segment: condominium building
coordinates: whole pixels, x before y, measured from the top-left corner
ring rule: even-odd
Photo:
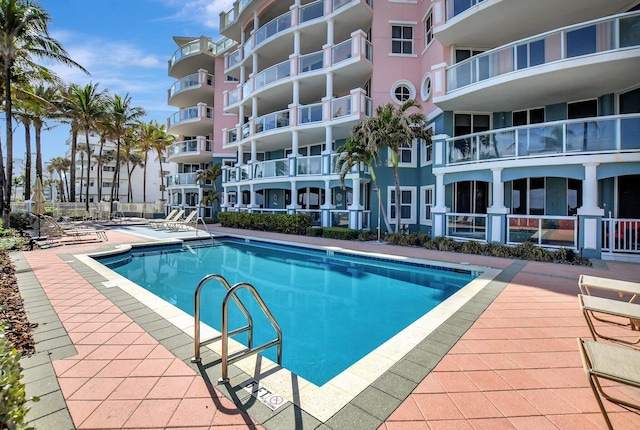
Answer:
[[[400,151],[400,196],[396,196],[392,171],[384,157],[376,172],[385,212],[393,223],[398,215],[404,231],[420,231],[456,239],[515,244],[528,240],[547,247],[570,247],[587,256],[624,258],[640,251],[640,190],[632,185],[640,179],[640,3],[627,0],[536,1],[460,0],[369,0],[239,0],[220,16],[221,41],[184,39],[184,46],[197,45],[199,50],[179,49],[170,63],[170,75],[183,77],[198,70],[224,77],[223,88],[216,83],[208,98],[188,101],[197,104],[202,136],[213,134],[212,149],[224,163],[222,210],[311,214],[316,225],[375,230],[381,224],[377,194],[367,166],[357,166],[341,181],[335,164],[353,125],[372,116],[377,106],[414,99],[419,102],[434,132],[433,142],[410,142]],[[204,154],[191,169],[203,168],[214,157]],[[195,136],[191,131],[180,131],[170,123],[173,133]],[[197,63],[199,57],[207,57],[207,66]],[[400,212],[395,211],[396,197],[401,202]]]

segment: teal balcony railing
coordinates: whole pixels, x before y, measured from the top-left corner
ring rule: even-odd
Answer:
[[[446,68],[447,92],[451,92],[469,85],[512,72],[572,58],[622,49],[640,45],[640,12],[632,12],[562,28],[496,48]]]
[[[630,114],[626,115],[606,116],[575,120],[556,121],[526,126],[498,129],[451,138],[445,140],[445,160],[448,165],[470,162],[482,162],[537,156],[561,156],[573,154],[588,153],[617,152],[640,149],[640,142],[637,138],[640,134],[640,114]]]

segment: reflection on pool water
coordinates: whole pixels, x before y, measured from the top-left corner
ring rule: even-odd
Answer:
[[[125,254],[98,258],[99,262],[193,316],[194,292],[199,281],[209,273],[221,274],[232,285],[238,282],[247,282],[254,285],[281,326],[283,335],[283,367],[317,385],[321,386],[425,314],[477,276],[475,272],[354,255],[345,253],[296,247],[265,242],[224,239],[215,245],[199,244],[139,248]],[[221,304],[226,291],[220,283],[213,280],[204,286],[201,296],[201,321],[219,330],[221,325]],[[275,338],[272,327],[247,290],[240,290],[238,295],[254,318],[254,345],[259,345]],[[230,304],[229,329],[245,326],[246,320],[235,304]],[[275,347],[262,353],[275,362]],[[233,338],[246,344],[246,335],[241,333]]]

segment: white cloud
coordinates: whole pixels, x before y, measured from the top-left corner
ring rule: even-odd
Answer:
[[[233,0],[188,0],[184,1],[178,0],[156,0],[170,8],[176,10],[175,14],[166,19],[172,21],[191,22],[196,27],[202,27],[215,30],[216,34],[219,28],[219,13],[231,10],[233,5]]]

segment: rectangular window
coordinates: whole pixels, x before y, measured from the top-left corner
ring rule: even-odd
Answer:
[[[512,213],[519,215],[545,215],[545,178],[535,178],[521,179],[513,181],[512,194]]]
[[[112,183],[110,182],[102,182],[102,188],[106,188],[110,189],[112,187]]]
[[[109,166],[103,165],[103,171],[106,172],[114,172],[115,170],[115,166]]]
[[[401,223],[416,224],[416,191],[415,187],[400,187],[400,209]],[[395,191],[395,187],[388,187],[388,212],[390,220],[395,221],[396,217]]]
[[[419,145],[421,154],[421,165],[423,166],[432,163],[432,158],[433,154],[432,153],[433,149],[432,141],[423,139],[418,139],[416,147]]]
[[[598,108],[597,99],[590,99],[592,100],[587,100],[569,103],[567,105],[567,119],[574,119],[594,117],[598,116]]]
[[[544,108],[534,108],[536,109],[531,109],[519,111],[514,111],[512,114],[512,126],[522,126],[532,124],[543,123],[545,120],[545,112]]]
[[[392,53],[399,54],[407,54],[405,55],[413,54],[413,26],[396,25],[392,25]]]
[[[422,186],[421,189],[421,210],[420,219],[421,224],[426,225],[432,225],[431,215],[431,211],[433,206],[433,200],[434,186]]]
[[[425,25],[425,48],[429,46],[429,45],[433,39],[433,15],[432,10],[430,10],[427,15],[424,21]]]

